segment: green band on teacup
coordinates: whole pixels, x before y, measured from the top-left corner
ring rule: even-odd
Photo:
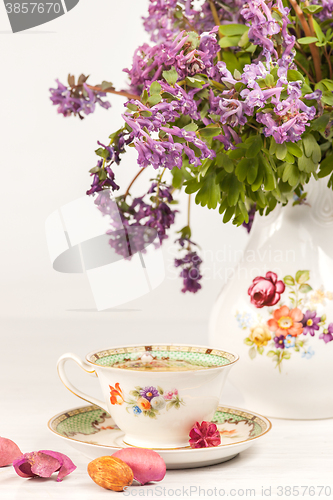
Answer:
[[[102,351],[95,353],[88,358],[88,360],[100,366],[112,366],[116,363],[126,360],[133,360],[137,359],[139,354],[147,351],[154,357],[158,359],[162,359],[183,360],[191,362],[192,364],[209,367],[217,367],[226,365],[233,362],[237,359],[233,354],[223,351],[191,346],[157,346],[152,345],[145,346],[118,348],[110,349],[106,351]]]

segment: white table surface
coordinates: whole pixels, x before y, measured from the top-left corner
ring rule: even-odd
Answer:
[[[72,351],[81,356],[95,348],[138,342],[161,341],[206,344],[205,324],[189,322],[181,327],[182,337],[180,341],[179,325],[161,321],[159,325],[146,322],[126,322],[110,314],[98,315],[89,314],[73,318],[69,315],[68,320],[1,320],[0,397],[1,418],[0,423],[0,435],[14,440],[23,452],[50,449],[67,454],[77,466],[77,470],[60,483],[56,483],[55,475],[49,479],[23,479],[17,476],[12,467],[0,468],[0,500],[48,499],[65,500],[97,500],[115,495],[119,497],[140,498],[178,497],[183,498],[221,498],[225,496],[251,498],[293,498],[297,496],[307,498],[333,498],[333,419],[310,421],[297,421],[272,419],[273,429],[249,449],[228,462],[213,466],[195,469],[168,471],[163,481],[152,485],[131,487],[126,494],[104,490],[93,483],[86,471],[89,460],[47,430],[47,421],[58,412],[81,405],[82,401],[67,391],[58,379],[55,367],[57,358],[66,351]],[[83,374],[74,366],[70,366],[68,372],[74,382],[84,384],[87,391],[99,396],[97,381]],[[242,407],[242,396],[229,384],[224,391],[223,403]],[[296,487],[290,496],[288,489],[282,490],[278,487]]]

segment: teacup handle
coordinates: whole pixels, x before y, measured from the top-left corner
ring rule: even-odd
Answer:
[[[96,405],[100,407],[107,412],[108,412],[106,405],[103,401],[88,395],[78,389],[68,380],[64,367],[65,363],[69,360],[74,360],[83,370],[91,375],[97,376],[96,371],[87,363],[79,358],[79,357],[72,353],[65,353],[58,359],[57,366],[58,374],[62,382],[69,391],[80,398],[88,402]]]

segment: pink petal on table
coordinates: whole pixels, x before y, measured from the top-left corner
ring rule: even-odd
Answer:
[[[62,481],[64,477],[68,475],[72,472],[77,468],[67,455],[58,452],[47,450],[43,450],[38,453],[41,453],[46,454],[51,456],[58,460],[60,464],[59,473],[57,477],[57,482],[58,482]]]
[[[22,453],[18,447],[14,442],[9,439],[1,437],[0,438],[0,467],[11,465],[15,459],[16,459],[22,455]]]
[[[125,448],[118,451],[112,455],[121,459],[131,468],[135,479],[143,485],[152,481],[160,481],[164,478],[166,471],[166,464],[160,455],[156,452],[152,450],[141,448]]]
[[[13,462],[13,465],[17,474],[22,477],[26,478],[31,477],[38,477],[48,478],[55,472],[59,471],[57,478],[58,482],[62,480],[65,476],[71,473],[76,467],[66,455],[49,450],[42,450],[38,452],[32,452],[24,454],[18,459]]]

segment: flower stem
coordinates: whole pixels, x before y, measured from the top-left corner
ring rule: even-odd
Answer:
[[[308,76],[309,80],[313,83],[315,83],[315,80],[313,78],[304,67],[298,60],[294,59],[294,61],[293,62]]]
[[[210,7],[213,17],[214,21],[216,25],[220,26],[220,20],[218,16],[218,15],[214,2],[214,0],[209,0],[209,3]]]
[[[188,206],[187,221],[187,225],[189,229],[190,227],[190,222],[191,204],[191,194],[189,194],[188,197]],[[191,245],[189,241],[188,242],[187,250],[190,251],[191,249]]]
[[[96,91],[110,93],[122,96],[124,96],[130,99],[140,100],[140,96],[135,94],[130,93],[126,91],[117,91],[113,89],[104,89],[102,90],[101,86],[96,85],[98,86],[87,85],[91,90],[95,90]]]
[[[289,0],[289,2],[292,6],[301,24],[306,37],[311,37],[313,35],[302,10],[298,4],[296,0]],[[313,43],[308,45],[309,46],[313,59],[315,70],[317,83],[322,79],[320,55],[318,47]]]
[[[129,194],[129,192],[132,186],[136,180],[141,174],[145,169],[145,167],[144,167],[139,170],[139,171],[132,180],[129,185],[127,189],[124,194],[124,200]]]

